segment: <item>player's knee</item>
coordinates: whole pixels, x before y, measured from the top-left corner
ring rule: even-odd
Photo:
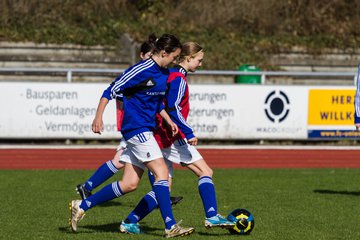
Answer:
[[[127,182],[123,182],[121,183],[122,189],[121,189],[124,193],[128,193],[136,190],[138,186],[138,182],[134,181],[125,181]]]
[[[138,185],[136,184],[132,184],[128,186],[128,192],[131,192],[136,190]]]

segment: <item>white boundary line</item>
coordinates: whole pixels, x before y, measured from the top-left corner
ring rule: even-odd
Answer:
[[[320,145],[304,146],[298,145],[292,146],[288,145],[284,146],[274,145],[226,145],[222,146],[218,145],[204,145],[196,147],[199,149],[226,149],[230,150],[243,149],[266,150],[264,149],[287,150],[360,150],[360,146],[334,146]],[[117,145],[59,145],[26,145],[6,144],[0,145],[0,149],[112,149],[116,150]]]

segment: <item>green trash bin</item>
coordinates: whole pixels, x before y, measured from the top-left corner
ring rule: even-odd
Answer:
[[[236,84],[237,83],[250,84],[260,84],[261,82],[261,76],[259,75],[237,75],[235,79]],[[245,65],[241,65],[238,70],[244,72],[257,72],[261,71],[258,67],[254,65],[244,64]]]

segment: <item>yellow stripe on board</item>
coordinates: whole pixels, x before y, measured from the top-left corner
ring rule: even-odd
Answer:
[[[308,124],[311,125],[354,125],[354,110],[355,90],[317,89],[311,89],[309,92],[309,101]]]

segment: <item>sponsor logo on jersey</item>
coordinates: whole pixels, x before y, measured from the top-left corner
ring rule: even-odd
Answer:
[[[150,79],[146,84],[146,86],[154,86],[155,85],[153,81]]]

